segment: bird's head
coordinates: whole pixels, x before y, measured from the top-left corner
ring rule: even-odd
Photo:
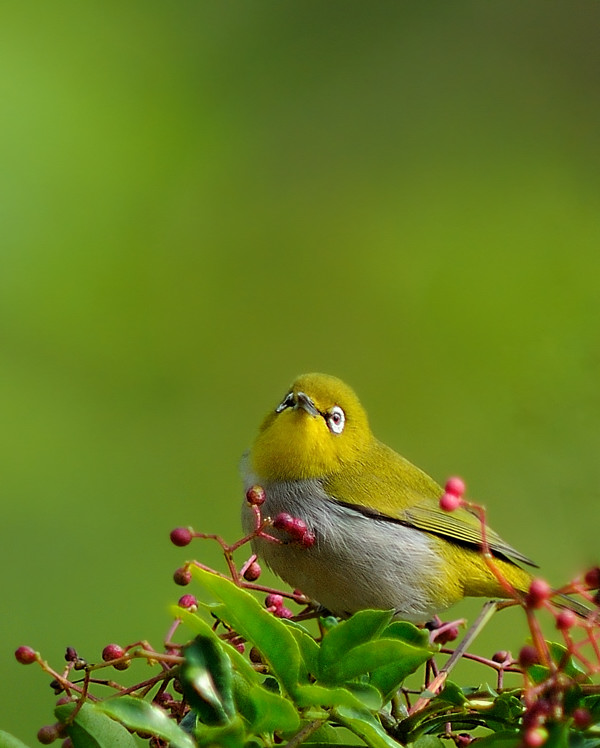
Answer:
[[[296,480],[318,478],[336,473],[349,463],[357,459],[373,440],[366,413],[354,391],[339,379],[323,374],[313,373],[300,376],[294,381],[282,401],[265,417],[252,449],[252,464],[257,475],[264,480]]]

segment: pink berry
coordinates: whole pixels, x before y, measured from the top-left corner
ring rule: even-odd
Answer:
[[[276,610],[283,606],[283,597],[278,594],[271,593],[267,596],[265,600],[265,604],[267,608],[272,608]]]
[[[576,624],[577,620],[577,616],[572,610],[568,609],[564,609],[559,612],[556,619],[556,626],[559,630],[564,631],[568,630]]]
[[[301,539],[302,545],[306,547],[311,547],[315,544],[316,538],[314,533],[308,530],[303,534]]]
[[[589,570],[585,575],[585,582],[588,587],[592,589],[600,588],[600,567],[596,567]]]
[[[191,580],[192,576],[190,571],[185,567],[180,567],[174,572],[173,577],[175,583],[180,586],[185,586],[189,584]]]
[[[186,594],[181,597],[178,602],[179,607],[186,609],[192,609],[196,610],[198,606],[198,602],[195,596],[190,594]]]
[[[581,707],[574,710],[572,715],[575,726],[579,729],[583,730],[587,729],[590,725],[592,721],[592,716],[588,709]]]
[[[105,662],[109,662],[113,660],[121,658],[125,654],[125,650],[119,645],[114,643],[106,646],[105,647],[102,652],[102,658]]]
[[[277,617],[282,618],[289,619],[293,617],[293,612],[288,608],[284,606],[281,606],[274,611],[274,613]]]
[[[531,645],[526,645],[520,650],[518,660],[520,665],[525,669],[539,662],[539,656],[536,648]]]
[[[302,540],[304,536],[307,531],[307,527],[305,522],[300,518],[294,517],[288,529],[289,534],[295,539]]]
[[[258,485],[254,485],[247,491],[246,496],[247,501],[251,505],[257,506],[261,506],[265,502],[266,498],[266,494],[262,486]]]
[[[435,638],[435,642],[441,645],[448,643],[457,639],[459,635],[459,630],[457,626],[452,626],[442,630]]]
[[[543,727],[536,727],[528,730],[524,733],[523,740],[523,744],[528,748],[540,748],[548,740],[548,731]]]
[[[458,477],[450,477],[447,481],[445,485],[445,492],[453,495],[461,499],[464,494],[466,489],[464,481]]]
[[[460,507],[463,502],[461,498],[455,494],[446,492],[442,496],[439,503],[441,509],[445,511],[450,512],[454,511]]]
[[[15,652],[15,657],[19,663],[24,664],[31,664],[36,661],[37,657],[36,653],[31,647],[25,646],[20,646]]]
[[[546,580],[539,578],[534,578],[530,585],[529,591],[526,597],[526,603],[533,608],[539,608],[552,596],[552,589]]]
[[[292,526],[294,522],[294,518],[288,513],[282,512],[275,517],[273,521],[273,526],[278,529],[288,531]]]
[[[243,577],[248,581],[254,581],[260,577],[262,571],[259,563],[255,561],[249,565],[244,572]]]
[[[192,532],[187,528],[181,527],[177,527],[171,531],[170,536],[171,542],[175,545],[179,547],[183,547],[188,545],[191,541],[193,537]]]

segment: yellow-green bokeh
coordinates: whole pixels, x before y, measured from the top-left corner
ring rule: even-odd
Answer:
[[[362,396],[376,434],[440,479],[457,472],[466,478],[471,495],[488,503],[491,523],[512,543],[537,559],[552,582],[560,583],[597,558],[600,487],[600,186],[599,5],[583,1],[424,2],[134,1],[127,3],[4,3],[0,27],[1,163],[0,355],[3,645],[0,726],[32,744],[39,725],[52,721],[52,694],[40,672],[17,665],[11,653],[19,644],[31,644],[58,666],[68,644],[93,661],[106,643],[149,638],[157,644],[168,625],[167,605],[180,594],[169,578],[189,552],[168,545],[169,528],[182,523],[236,537],[238,530],[238,461],[265,410],[277,404],[291,378],[305,370],[324,370],[347,379]],[[515,629],[489,641],[515,647],[523,634],[514,616]],[[192,553],[217,564],[216,550],[197,546]]]

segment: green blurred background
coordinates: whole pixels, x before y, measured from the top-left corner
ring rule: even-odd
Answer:
[[[295,374],[316,369],[340,375],[359,391],[377,435],[438,478],[461,473],[473,495],[488,504],[491,524],[516,546],[538,559],[551,582],[561,583],[597,558],[600,485],[600,170],[600,48],[597,43],[600,4],[589,1],[421,2],[157,2],[3,3],[0,22],[1,176],[0,362],[2,513],[0,548],[2,571],[1,726],[33,744],[38,726],[52,720],[53,695],[40,671],[16,665],[12,652],[19,644],[31,644],[59,667],[67,644],[94,661],[105,644],[148,638],[158,646],[169,622],[167,605],[181,594],[170,574],[191,552],[216,565],[219,556],[211,546],[180,549],[169,546],[168,531],[178,523],[237,537],[240,491],[237,464],[265,411],[277,404]],[[504,622],[492,622],[489,647],[516,647],[524,635],[521,621],[508,613]]]

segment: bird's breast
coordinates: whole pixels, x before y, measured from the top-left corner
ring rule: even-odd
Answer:
[[[270,483],[253,474],[247,464],[242,468],[246,490],[257,482],[265,489],[266,499],[261,509],[263,517],[274,517],[283,511],[302,519],[315,536],[315,544],[309,548],[291,540],[285,532],[273,530],[272,534],[283,542],[274,543],[258,537],[253,543],[254,550],[276,574],[294,588],[298,588],[312,599],[337,615],[344,616],[365,608],[395,609],[400,617],[415,621],[427,620],[456,600],[456,593],[445,585],[443,568],[436,543],[429,535],[413,528],[367,516],[329,497],[320,480],[281,481]],[[254,530],[254,514],[244,501],[242,516],[245,532]]]

